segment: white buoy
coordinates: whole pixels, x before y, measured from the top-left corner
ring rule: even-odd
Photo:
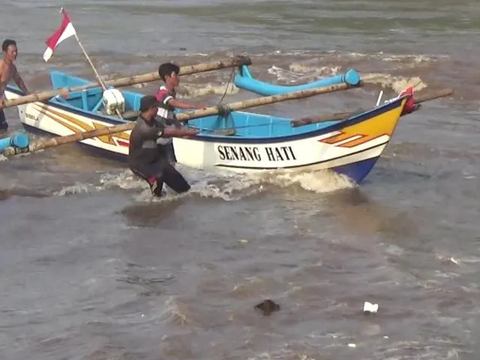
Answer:
[[[117,110],[121,113],[125,112],[125,100],[122,93],[117,89],[112,88],[104,91],[103,96],[103,104],[107,114],[111,115],[115,114]]]

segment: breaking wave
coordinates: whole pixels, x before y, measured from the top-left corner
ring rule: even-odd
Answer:
[[[84,183],[78,182],[72,185],[66,186],[53,193],[54,196],[65,196],[92,193],[105,190],[120,189],[131,195],[139,202],[148,202],[152,201],[159,202],[171,201],[188,196],[203,198],[221,199],[225,201],[235,201],[260,193],[293,187],[319,194],[328,193],[347,188],[351,188],[357,186],[346,177],[327,170],[310,172],[285,172],[281,171],[245,174],[233,173],[222,171],[208,172],[196,170],[177,165],[178,170],[187,178],[192,187],[189,193],[178,195],[166,185],[164,189],[166,196],[160,199],[154,198],[146,182],[133,175],[129,170],[125,170],[103,173],[96,183]]]
[[[180,197],[188,196],[192,194],[204,198],[218,198],[227,201],[234,201],[276,188],[284,188],[296,186],[304,190],[320,194],[327,193],[356,186],[348,178],[330,171],[300,172],[271,172],[247,174],[242,174],[216,171],[211,173],[193,170],[177,164],[177,167],[191,184],[192,188],[189,193]],[[143,190],[135,197],[139,201],[149,201],[153,198],[147,185],[144,181],[132,175],[130,171],[126,170],[119,173],[112,173],[104,174],[99,181],[103,185],[97,186],[97,191],[106,188],[118,188],[126,190]],[[179,196],[165,186],[167,195]],[[156,201],[168,201],[172,198],[168,197]]]
[[[292,84],[296,84],[305,83],[332,76],[339,74],[346,71],[339,66],[331,66],[311,67],[301,64],[295,63],[290,65],[289,70],[273,66],[268,71],[268,73],[276,76],[276,80]],[[360,73],[361,79],[367,84],[371,84],[378,85],[385,89],[391,89],[398,93],[400,92],[409,86],[413,86],[416,91],[422,90],[428,86],[427,82],[418,76],[411,76],[394,75],[386,73],[370,73]]]

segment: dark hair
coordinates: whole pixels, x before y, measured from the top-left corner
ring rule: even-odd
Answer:
[[[174,72],[177,74],[179,73],[180,69],[176,64],[170,63],[163,63],[165,64],[161,64],[158,69],[158,73],[161,79],[164,81],[166,76],[170,76],[171,73]]]
[[[6,39],[2,44],[2,51],[5,52],[7,51],[9,46],[13,45],[16,46],[16,41],[10,39]]]
[[[155,97],[150,95],[146,95],[142,97],[140,103],[140,111],[143,112],[150,110],[152,107],[157,106],[158,106],[159,103]]]

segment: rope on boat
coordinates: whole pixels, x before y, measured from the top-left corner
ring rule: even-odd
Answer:
[[[219,112],[219,115],[228,115],[234,110],[227,104],[221,104],[221,103],[217,105],[217,108]]]
[[[229,133],[226,135],[235,135],[235,131],[238,129],[245,129],[249,128],[271,126],[272,122],[265,123],[261,124],[256,124],[240,126],[235,126],[233,116],[232,118],[231,112],[234,111],[228,104],[223,104],[222,102],[226,95],[228,90],[228,88],[234,79],[236,67],[233,67],[226,85],[224,92],[220,98],[217,103],[218,115],[220,115],[218,119],[221,117],[226,117],[226,122],[231,119],[232,123],[232,127],[228,128],[219,128],[213,129],[209,128],[205,128],[189,125],[190,129],[191,128],[197,129],[204,132],[220,134],[227,132]],[[290,120],[277,119],[276,122],[289,122]]]
[[[221,115],[225,116],[230,114],[233,110],[227,105],[222,103],[222,102],[226,95],[228,90],[229,85],[231,84],[234,79],[235,73],[235,67],[233,67],[226,85],[225,90],[223,94],[219,100],[218,99],[217,107],[219,111],[219,115]]]
[[[228,90],[228,87],[232,82],[234,78],[235,72],[235,67],[233,67],[231,72],[230,75],[229,79],[226,85],[225,90],[223,94],[219,100],[218,103],[219,106],[225,97]]]

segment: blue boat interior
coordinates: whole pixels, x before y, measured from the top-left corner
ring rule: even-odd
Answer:
[[[63,98],[62,96],[58,95],[50,99],[51,102],[70,106],[87,112],[94,113],[106,114],[102,113],[103,107],[103,89],[100,86],[80,91],[70,92],[67,98]],[[74,87],[92,84],[92,82],[86,79],[74,76],[58,71],[51,71],[51,78],[52,88],[56,90],[57,89]],[[143,94],[122,90],[122,93],[125,99],[125,111],[138,111],[140,107],[140,100],[143,96]]]
[[[190,120],[188,126],[200,129],[203,136],[219,137],[262,138],[282,137],[306,133],[338,124],[338,121],[325,122],[298,127],[293,127],[289,124],[292,118],[281,117],[240,111],[235,111],[227,115],[216,115]],[[108,115],[103,111],[102,90],[101,86],[80,91],[70,92],[66,99],[58,95],[50,99],[51,103],[58,104],[88,113],[102,116],[108,122],[115,124],[127,121],[133,121],[137,118],[138,113],[131,118],[122,119],[114,115]],[[58,71],[51,71],[51,80],[53,89],[68,88],[90,84],[90,80],[74,76]],[[145,94],[125,90],[121,90],[125,100],[126,107],[125,112],[138,112],[140,105],[140,100]],[[234,130],[227,133],[223,130]]]

